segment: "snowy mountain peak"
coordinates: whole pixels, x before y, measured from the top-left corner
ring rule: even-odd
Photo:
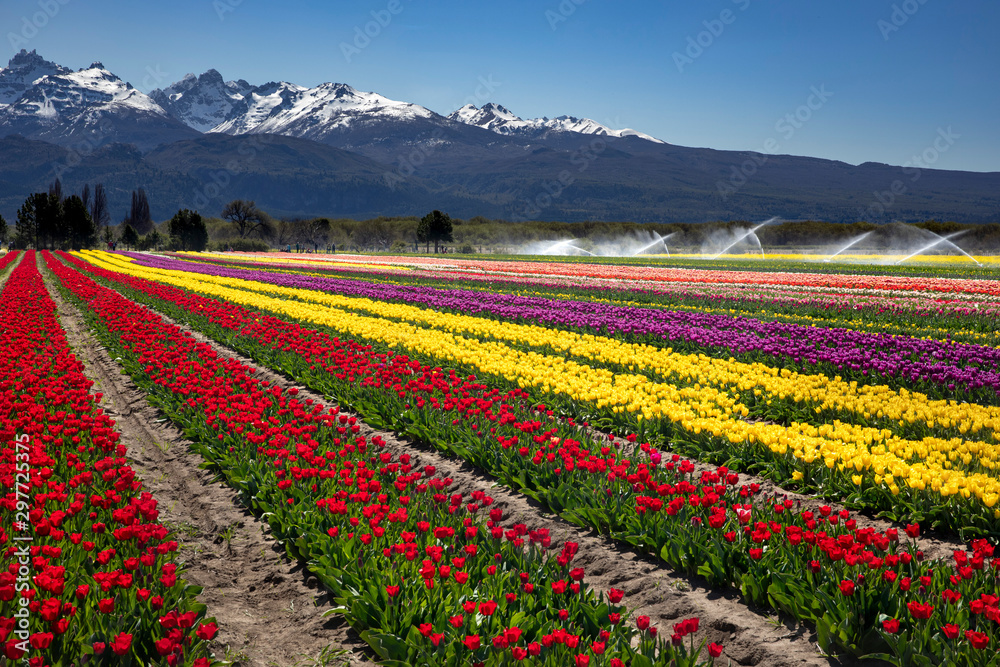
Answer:
[[[246,81],[225,82],[221,74],[216,69],[210,69],[199,76],[189,73],[183,79],[164,89],[153,91],[149,96],[171,114],[193,129],[204,132],[225,121],[234,107],[242,102],[244,97],[252,88]]]
[[[479,112],[479,108],[470,103],[465,105],[448,115],[447,118],[451,120],[468,124],[475,124],[469,121]]]
[[[480,107],[469,104],[449,115],[449,122],[421,105],[394,100],[374,92],[363,92],[345,83],[329,82],[309,88],[282,81],[253,86],[244,80],[226,81],[218,70],[212,68],[197,76],[191,72],[175,83],[146,95],[111,72],[99,61],[75,72],[42,58],[36,51],[21,50],[0,71],[0,135],[17,133],[63,143],[101,126],[100,140],[133,140],[145,146],[155,146],[162,138],[195,136],[207,132],[235,135],[254,133],[278,134],[342,145],[381,139],[387,131],[413,137],[412,141],[443,140],[433,133],[446,125],[456,132],[455,122],[501,134],[526,138],[531,142],[567,132],[619,137],[634,135],[652,142],[657,139],[629,130],[613,130],[590,119],[570,117],[523,119],[494,101]],[[117,129],[109,130],[108,118]]]
[[[47,75],[39,79],[14,103],[7,108],[10,113],[31,114],[53,119],[63,116],[76,117],[81,114],[100,115],[101,110],[106,110],[111,107],[167,116],[166,112],[149,97],[137,90],[103,67],[102,63],[96,63],[78,71]]]
[[[211,83],[224,84],[224,80],[221,74],[215,69],[213,68],[208,70],[198,77],[198,81],[201,83]]]
[[[392,100],[376,93],[359,91],[349,85],[341,83],[324,83],[314,88],[306,88],[285,82],[276,83],[272,82],[255,88],[244,95],[242,101],[234,107],[225,121],[209,131],[229,134],[256,133],[282,134],[318,140],[354,127],[385,121],[404,121],[430,118],[435,115],[426,108],[414,104]]]
[[[8,67],[0,68],[0,110],[13,103],[25,93],[36,81],[45,76],[71,73],[69,69],[46,60],[34,51],[22,50],[9,60]]]
[[[505,118],[509,120],[522,120],[504,107],[496,103],[491,102],[486,104],[482,107],[481,111],[491,113],[498,117]]]
[[[34,53],[21,53],[11,64],[20,66],[0,69],[0,94],[20,93],[15,99],[0,107],[0,136],[17,133],[28,137],[67,145],[86,140],[91,147],[112,141],[118,141],[151,147],[163,142],[187,137],[195,133],[173,118],[153,100],[105,68],[100,61],[75,72],[43,60]]]
[[[546,117],[525,120],[517,116],[501,105],[491,102],[478,109],[472,104],[465,105],[448,116],[452,120],[488,129],[499,134],[520,136],[543,137],[552,132],[570,132],[615,137],[634,136],[657,143],[666,143],[651,136],[630,129],[614,130],[593,120],[565,115],[550,119]]]
[[[38,54],[36,50],[29,51],[23,49],[13,56],[8,63],[8,67],[13,69],[20,68],[43,67],[47,66],[50,68],[58,68],[59,66],[52,62],[46,60]]]
[[[470,103],[466,105],[449,115],[448,118],[455,121],[488,129],[501,134],[511,134],[514,129],[519,130],[525,126],[525,121],[501,105],[491,102],[479,109]]]

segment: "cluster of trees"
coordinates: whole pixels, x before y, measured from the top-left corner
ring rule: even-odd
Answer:
[[[428,244],[428,252],[430,242],[434,242],[434,252],[438,254],[440,242],[453,242],[453,224],[449,216],[438,210],[434,210],[422,218],[416,232],[416,240],[419,242],[424,242]]]
[[[208,246],[208,234],[206,225],[198,212],[182,208],[168,223],[168,232],[170,236],[172,248],[181,250],[202,251]]]
[[[149,249],[168,245],[171,249],[186,250],[204,250],[208,242],[208,233],[205,223],[197,212],[182,209],[166,224],[166,236],[157,229],[151,217],[148,198],[143,188],[133,192],[130,209],[117,229],[107,226],[110,218],[107,193],[103,184],[98,183],[91,194],[90,184],[85,184],[80,194],[64,195],[60,180],[56,179],[46,192],[34,193],[28,197],[18,211],[15,232],[11,240],[17,247],[43,249],[82,249],[92,247],[101,242],[108,243],[119,242],[128,248]],[[7,241],[9,233],[6,221],[0,216],[0,242]]]
[[[631,237],[645,238],[651,231],[665,237],[671,234],[670,249],[696,251],[724,232],[733,233],[757,223],[739,220],[700,223],[642,223],[590,221],[573,223],[536,221],[513,222],[477,216],[466,220],[452,218],[438,209],[419,217],[381,217],[360,221],[348,219],[274,219],[249,200],[234,200],[226,204],[218,218],[204,218],[196,211],[181,209],[168,222],[157,224],[151,219],[148,195],[140,188],[132,193],[131,204],[120,225],[109,227],[108,197],[103,184],[85,185],[79,194],[65,196],[58,178],[46,192],[30,195],[18,212],[13,242],[20,247],[76,249],[117,241],[128,248],[186,250],[222,249],[255,250],[292,246],[314,250],[331,249],[404,252],[409,251],[441,252],[451,247],[462,252],[490,251],[513,252],[528,244],[574,238],[581,248]],[[925,229],[941,235],[962,231],[962,246],[969,250],[991,252],[1000,245],[1000,225],[970,225],[932,220],[913,224],[834,223],[815,221],[775,222],[757,231],[762,245],[769,247],[820,247],[845,241],[870,231],[869,244],[905,243],[926,237]],[[0,216],[0,242],[9,237],[8,223]]]
[[[454,242],[452,218],[437,209],[420,219],[412,218],[378,218],[366,221],[332,221],[326,218],[317,218],[305,220],[274,220],[256,206],[254,201],[235,200],[225,205],[221,218],[231,224],[231,229],[240,240],[255,238],[268,241],[278,246],[299,245],[316,249],[330,246],[351,247],[368,250],[407,250],[411,244],[425,243],[428,253],[433,242],[435,253],[440,252],[442,244]]]
[[[147,194],[142,187],[137,190],[132,192],[130,208],[121,222],[122,229],[127,225],[131,226],[138,235],[145,235],[151,233],[155,228],[151,215]]]
[[[576,238],[576,245],[585,248],[630,238],[647,238],[651,231],[665,237],[672,234],[669,244],[670,249],[697,252],[725,232],[732,234],[758,225],[760,221],[736,220],[696,223],[641,223],[590,221],[573,223],[545,221],[513,222],[476,216],[469,219],[448,218],[450,229],[440,237],[428,236],[431,213],[422,219],[413,217],[377,218],[363,221],[345,220],[328,221],[331,234],[339,235],[342,240],[339,245],[369,250],[416,250],[414,240],[419,241],[421,250],[431,251],[428,241],[438,244],[452,243],[461,252],[489,251],[514,252],[525,245]],[[915,243],[926,236],[921,229],[942,235],[962,231],[960,245],[969,251],[994,252],[1000,245],[1000,224],[968,224],[932,220],[919,223],[874,224],[869,222],[839,223],[807,220],[771,223],[756,233],[765,247],[820,248],[845,242],[867,232],[874,232],[869,238],[870,244],[890,247],[895,243]],[[300,221],[295,225],[310,226],[316,221]]]
[[[148,233],[141,236],[130,222],[122,222],[121,231],[118,241],[128,249],[150,250],[164,248],[175,251],[202,251],[207,248],[209,235],[206,223],[198,212],[182,208],[165,225],[165,234],[151,225]]]
[[[93,246],[97,241],[97,230],[90,212],[80,195],[73,195],[62,200],[58,194],[35,193],[27,199],[17,212],[15,243],[20,247],[26,247],[30,244],[37,248],[64,249],[80,249]]]
[[[80,249],[94,246],[102,234],[107,234],[107,223],[110,217],[106,190],[103,184],[98,183],[91,194],[90,184],[85,184],[80,194],[64,195],[60,179],[56,179],[49,187],[47,192],[37,192],[28,197],[17,212],[16,228],[12,241],[19,247],[32,246],[39,249]],[[6,241],[9,232],[4,221],[0,227],[0,241]]]

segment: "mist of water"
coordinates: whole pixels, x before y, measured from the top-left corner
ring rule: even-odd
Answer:
[[[815,248],[787,249],[788,253],[813,255],[816,261],[851,261],[885,265],[902,264],[926,254],[939,254],[943,251],[961,254],[979,266],[980,262],[953,241],[969,229],[943,236],[930,231],[901,224],[884,225],[852,238],[838,246],[830,247],[824,250]],[[667,241],[678,233],[673,233],[663,236],[653,230],[639,230],[613,238],[574,238],[540,241],[521,247],[521,254],[558,256],[629,257],[664,255],[671,256]],[[780,219],[775,217],[749,228],[719,229],[703,242],[699,253],[684,256],[705,260],[715,260],[743,244],[746,253],[759,251],[762,258],[766,260],[766,254],[757,232]],[[857,252],[862,247],[861,256],[848,254],[852,248]]]
[[[923,254],[941,244],[946,244],[951,246],[967,257],[979,266],[983,265],[964,250],[954,243],[951,239],[966,233],[967,230],[956,232],[943,237],[933,232],[926,231],[936,237],[936,240],[917,250],[895,262],[896,266],[912,258]]]
[[[823,260],[825,262],[830,262],[833,258],[847,250],[866,238],[874,232],[868,232],[855,238],[844,245],[830,256]]]
[[[756,232],[779,219],[774,217],[750,229],[737,236],[737,238],[723,248],[713,256],[709,258],[714,260],[726,253],[735,246],[748,239],[753,239],[758,247],[760,251],[762,259],[766,259],[762,244]]]

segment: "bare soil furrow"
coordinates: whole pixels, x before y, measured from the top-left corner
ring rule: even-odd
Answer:
[[[189,450],[189,442],[151,405],[92,335],[77,309],[65,302],[45,271],[48,289],[58,307],[58,315],[74,354],[85,366],[85,374],[95,382],[94,391],[103,393],[102,406],[116,422],[132,465],[143,480],[145,488],[158,499],[161,521],[176,533],[186,581],[205,589],[198,597],[218,621],[219,633],[211,646],[218,658],[229,660],[235,667],[282,667],[319,664],[324,656],[337,656],[329,665],[373,666],[366,645],[339,616],[322,617],[333,605],[329,595],[302,563],[288,561],[284,549],[270,535],[270,527],[239,505],[235,491],[213,479],[213,475],[199,467],[204,459]]]
[[[739,665],[757,665],[774,667],[852,665],[860,663],[825,657],[820,654],[811,630],[767,610],[749,607],[741,602],[739,593],[733,590],[721,591],[706,588],[699,580],[678,574],[657,559],[638,554],[629,548],[569,523],[546,511],[536,502],[499,484],[497,480],[460,460],[445,456],[427,447],[401,439],[391,433],[375,430],[360,421],[362,436],[382,436],[391,452],[411,454],[416,465],[434,465],[440,474],[454,479],[454,491],[467,493],[477,489],[487,490],[505,512],[505,524],[524,523],[533,528],[549,528],[555,543],[571,541],[580,543],[580,551],[574,563],[587,569],[586,582],[601,591],[613,587],[626,591],[625,603],[638,615],[647,615],[661,631],[670,632],[673,622],[692,617],[701,618],[701,636],[726,646],[723,657]],[[183,324],[177,322],[157,311],[148,309],[221,354],[235,358],[254,370],[255,377],[282,387],[297,387],[300,398],[313,400],[325,406],[337,405],[336,400],[307,389],[289,378],[263,366]]]

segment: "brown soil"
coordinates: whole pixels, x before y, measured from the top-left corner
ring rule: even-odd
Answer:
[[[703,582],[676,573],[657,559],[644,556],[587,530],[581,529],[545,511],[534,501],[500,486],[497,480],[460,461],[398,438],[392,433],[374,430],[362,423],[361,434],[370,437],[381,435],[391,452],[411,454],[415,465],[435,465],[439,474],[454,479],[453,491],[467,493],[479,489],[486,490],[505,511],[505,523],[523,522],[533,528],[549,528],[555,542],[572,541],[580,543],[580,551],[574,563],[587,570],[586,582],[599,591],[613,587],[626,591],[625,602],[636,615],[647,615],[661,631],[671,631],[673,622],[692,617],[701,618],[701,636],[725,646],[723,657],[738,665],[758,665],[771,667],[853,665],[858,662],[824,657],[820,653],[811,630],[765,609],[752,608],[741,602],[739,592],[707,589]],[[221,354],[236,358],[256,371],[254,376],[282,387],[297,387],[300,398],[313,400],[326,406],[336,405],[335,401],[309,390],[191,329],[157,312],[158,316],[178,326],[199,342],[207,344]]]
[[[91,334],[77,309],[64,302],[53,283],[54,277],[45,272],[46,282],[58,308],[58,316],[75,355],[86,366],[85,374],[95,382],[94,391],[103,393],[102,407],[116,421],[131,464],[143,480],[145,488],[157,498],[161,521],[176,533],[185,581],[205,588],[198,598],[218,621],[219,632],[211,647],[217,658],[227,660],[237,667],[284,667],[316,664],[373,666],[366,644],[349,628],[341,616],[322,617],[333,605],[328,593],[301,563],[290,562],[270,534],[270,528],[239,505],[235,492],[198,467],[204,460],[188,449],[189,442],[156,411]]]
[[[626,591],[625,601],[636,615],[647,614],[662,631],[669,631],[674,621],[695,616],[702,620],[702,636],[725,646],[724,657],[739,665],[762,665],[780,667],[795,665],[838,665],[859,663],[821,656],[811,630],[767,610],[751,608],[741,602],[738,592],[707,589],[701,581],[676,574],[659,560],[643,556],[623,546],[572,525],[547,512],[532,500],[501,487],[496,480],[463,462],[363,425],[362,434],[367,436],[382,435],[391,451],[413,455],[418,465],[436,465],[439,474],[453,478],[455,491],[487,490],[505,510],[505,522],[523,522],[534,528],[549,528],[555,541],[579,541],[580,551],[576,563],[587,570],[587,583],[599,590],[615,587]],[[337,404],[333,399],[312,392],[201,334],[158,313],[157,314],[223,355],[234,357],[255,370],[256,377],[283,387],[298,386],[300,396],[327,405]],[[826,504],[840,510],[838,504],[784,490],[759,476],[741,475],[742,483],[759,482],[765,494],[792,497],[811,509]],[[920,546],[929,557],[948,557],[958,542],[920,537]],[[198,456],[185,453],[193,462],[187,470],[178,470],[172,486],[181,486],[181,480],[193,476],[206,481],[209,475],[197,469]],[[300,585],[311,578],[297,566],[288,566],[285,560],[276,557],[271,565],[257,564],[262,573],[282,566],[295,572]],[[229,524],[211,518],[207,531],[200,531],[213,545],[220,539],[214,537]],[[137,414],[136,425],[126,427],[147,433],[157,413]],[[114,384],[126,382],[103,350],[90,343],[105,360]],[[262,632],[258,617],[242,623],[246,637]],[[871,525],[882,531],[894,524],[855,515],[860,525]],[[287,595],[276,589],[267,593],[288,612]],[[227,495],[227,502],[235,507],[235,494],[215,483],[211,487]],[[196,501],[204,502],[202,487],[193,483]],[[243,522],[255,521],[247,512],[236,510]],[[150,481],[150,475],[144,475],[158,497],[166,498]],[[233,573],[250,566],[244,562],[234,564]],[[202,599],[215,610],[207,589]],[[75,310],[71,309],[70,323],[79,318]],[[282,629],[267,627],[269,635]],[[358,641],[348,633],[346,641]],[[219,616],[221,638],[223,618]],[[191,569],[185,576],[193,580]],[[272,554],[279,551],[271,545]]]

